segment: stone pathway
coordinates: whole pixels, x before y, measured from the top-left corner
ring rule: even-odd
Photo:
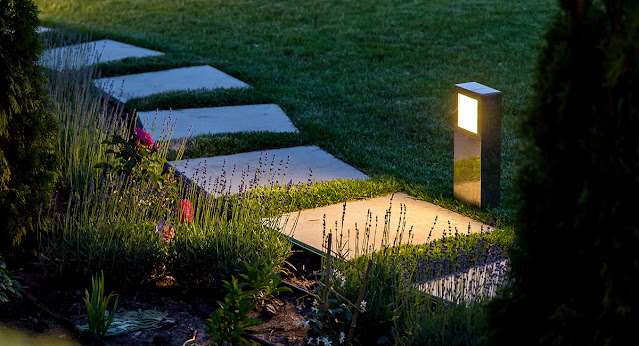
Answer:
[[[390,245],[410,242],[414,245],[457,233],[476,232],[491,229],[487,225],[401,193],[396,193],[391,199],[391,195],[301,211],[292,239],[312,251],[321,252],[324,232],[332,232],[337,243],[348,259],[377,249],[383,244]],[[294,183],[302,183],[340,179],[369,179],[366,175],[315,146],[304,146],[170,162],[177,170],[211,193],[236,193],[249,187]],[[178,138],[193,134],[264,131],[275,132],[298,132],[278,104],[236,106],[139,112],[140,119],[148,124],[155,123],[160,125],[166,121],[176,122],[173,137]],[[231,88],[249,88],[249,85],[210,66],[196,66],[153,72],[99,79],[93,83],[124,103],[133,98],[180,90]],[[98,62],[121,59],[125,56],[150,56],[164,53],[107,41]],[[420,284],[424,290],[445,296],[445,291],[436,291],[436,287],[445,287],[451,279],[444,278],[428,283]],[[293,222],[289,222],[281,231],[289,236]],[[67,54],[65,50],[49,52],[49,54]],[[461,275],[478,276],[473,270]],[[298,213],[284,216],[297,219]],[[86,45],[98,45],[101,40]]]
[[[39,64],[47,68],[62,70],[66,68],[70,69],[74,69],[99,63],[121,60],[133,57],[144,57],[164,55],[164,53],[119,42],[107,39],[48,49],[44,51],[40,59]]]
[[[138,112],[138,117],[142,123],[150,124],[154,122],[159,126],[166,122],[175,126],[173,131],[172,138],[184,138],[188,135],[193,136],[204,134],[210,134],[263,131],[274,132],[299,132],[280,107],[274,104],[235,106],[156,111]],[[159,139],[159,131],[154,131],[153,140]]]

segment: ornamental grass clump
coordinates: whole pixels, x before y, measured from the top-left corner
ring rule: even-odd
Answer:
[[[358,329],[377,332],[359,333],[358,338],[362,344],[381,343],[445,345],[450,344],[475,344],[481,342],[484,323],[484,303],[503,283],[504,266],[499,264],[495,268],[488,266],[484,269],[483,265],[503,261],[506,257],[505,249],[510,245],[512,236],[508,232],[498,230],[490,232],[462,233],[450,228],[447,236],[421,244],[410,244],[414,230],[402,233],[402,220],[394,239],[389,236],[387,220],[381,235],[368,223],[363,231],[348,232],[361,238],[342,240],[359,244],[360,256],[348,262],[336,256],[332,266],[345,278],[335,281],[334,289],[347,299],[353,300],[357,297],[364,274],[362,269],[371,258],[374,262],[366,291],[367,311],[358,322]],[[381,249],[370,252],[375,237],[382,237]]]
[[[95,175],[94,165],[107,160],[107,146],[104,142],[111,136],[125,136],[131,127],[119,105],[110,104],[110,96],[94,86],[93,81],[98,75],[97,65],[86,59],[87,55],[97,57],[94,46],[80,46],[76,44],[90,41],[90,35],[81,35],[71,29],[57,28],[54,34],[44,36],[45,49],[61,46],[71,46],[76,48],[67,50],[66,54],[51,50],[40,59],[48,61],[43,65],[47,66],[48,87],[55,104],[53,111],[57,119],[60,133],[58,139],[57,148],[61,156],[62,183],[67,190],[75,186],[77,190]],[[75,66],[75,69],[67,68],[62,66]]]
[[[208,182],[203,178],[178,176],[165,161],[173,128],[170,119],[159,126],[154,122],[149,125],[150,131],[133,127],[118,108],[109,104],[107,95],[94,87],[92,81],[96,73],[92,66],[84,66],[77,70],[51,69],[50,89],[56,96],[61,133],[60,150],[65,154],[64,167],[66,185],[53,200],[57,202],[57,208],[51,212],[59,217],[48,234],[42,233],[40,239],[40,253],[43,264],[49,274],[77,280],[84,278],[101,269],[119,285],[133,285],[150,278],[171,273],[182,284],[221,284],[221,280],[244,272],[243,262],[256,263],[264,259],[271,266],[281,264],[289,256],[291,244],[276,228],[281,201],[290,199],[284,194],[250,190],[261,183],[271,184],[283,168],[271,163],[270,169],[251,174],[243,173],[240,194],[230,196],[231,181],[226,181],[226,176],[217,177],[215,188],[220,193],[207,193],[202,187]],[[186,138],[180,144],[175,159],[180,160]],[[267,215],[276,219],[266,222],[261,219]],[[154,138],[156,127],[160,135]]]

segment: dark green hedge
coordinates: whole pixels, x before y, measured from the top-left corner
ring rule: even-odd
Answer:
[[[513,285],[491,305],[491,324],[489,332],[494,343],[508,345],[537,344],[588,345],[633,343],[639,307],[635,281],[639,274],[639,230],[637,200],[639,196],[639,9],[637,1],[612,1],[562,0],[561,7],[546,35],[547,43],[540,56],[534,96],[523,128],[525,137],[530,139],[529,158],[518,175],[523,200],[518,212],[515,241],[516,246],[511,252]]]
[[[38,215],[41,206],[46,206],[53,191],[58,172],[58,160],[56,152],[56,138],[58,131],[56,120],[50,110],[51,105],[42,69],[36,64],[42,50],[41,40],[36,30],[38,24],[37,9],[31,0],[0,0],[0,252],[15,251],[25,235],[34,233],[38,222]]]

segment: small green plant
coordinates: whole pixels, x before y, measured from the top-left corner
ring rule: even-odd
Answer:
[[[218,302],[220,306],[216,311],[206,322],[205,331],[219,344],[227,343],[231,345],[244,345],[249,343],[244,337],[256,332],[248,328],[258,325],[262,323],[259,319],[249,317],[248,313],[255,308],[256,302],[249,297],[255,293],[255,290],[244,291],[243,288],[249,284],[245,283],[240,283],[236,277],[232,276],[231,282],[223,280],[223,286],[228,293],[224,296],[224,302]]]
[[[315,336],[317,344],[331,345],[333,341],[339,344],[343,344],[346,337],[345,329],[347,331],[353,319],[353,314],[347,304],[336,299],[330,298],[327,301],[327,307],[326,312],[321,312],[319,300],[315,299],[311,308],[313,314],[309,320],[301,324],[312,328],[311,337],[308,343],[312,343]],[[366,303],[364,300],[364,307]]]
[[[6,269],[6,264],[0,255],[0,302],[8,302],[11,294],[17,297],[21,297],[19,291],[21,287],[20,283],[12,277],[10,271]]]
[[[116,164],[104,163],[99,163],[94,167],[114,171],[119,174],[123,172],[126,176],[130,176],[147,181],[157,182],[160,187],[166,182],[166,175],[164,169],[167,160],[163,155],[159,155],[160,147],[155,144],[151,137],[145,130],[136,128],[128,140],[118,134],[114,134],[110,140],[103,141],[102,144],[113,146],[114,149],[107,149],[105,154],[113,154],[116,160]]]
[[[104,274],[102,270],[100,277],[96,276],[92,278],[92,291],[91,296],[88,290],[85,290],[85,296],[84,300],[86,305],[88,320],[89,331],[90,331],[100,336],[104,336],[112,323],[114,318],[118,303],[118,299],[117,296],[110,314],[107,310],[108,305],[113,296],[113,292],[110,293],[108,297],[105,298],[104,291]]]
[[[281,292],[293,292],[289,287],[279,287],[282,283],[282,278],[277,272],[277,265],[274,263],[270,263],[263,259],[252,265],[251,265],[246,262],[244,264],[248,274],[239,274],[253,290],[253,294],[249,297],[256,302],[257,306],[263,306],[265,303],[274,298],[274,294]]]

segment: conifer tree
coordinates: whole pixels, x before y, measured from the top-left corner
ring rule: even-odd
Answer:
[[[31,0],[0,0],[0,252],[15,251],[25,235],[33,233],[37,226],[40,208],[46,206],[53,191],[57,177],[58,163],[55,143],[58,130],[56,119],[51,111],[51,102],[46,86],[42,68],[36,65],[42,50],[42,42],[36,30],[38,24],[37,9]]]
[[[525,138],[530,140],[529,160],[518,174],[522,201],[517,217],[514,248],[510,252],[512,285],[489,305],[489,334],[493,343],[502,345],[543,344],[577,345],[622,344],[635,339],[634,334],[639,316],[639,295],[636,291],[636,279],[639,275],[639,212],[637,200],[639,196],[639,1],[613,0],[560,0],[560,9],[546,34],[546,45],[540,55],[534,95],[523,129]]]

